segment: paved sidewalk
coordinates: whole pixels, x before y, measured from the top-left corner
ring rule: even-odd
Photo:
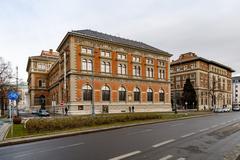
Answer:
[[[5,138],[9,128],[11,125],[8,123],[3,123],[3,125],[0,125],[0,141],[3,141]]]

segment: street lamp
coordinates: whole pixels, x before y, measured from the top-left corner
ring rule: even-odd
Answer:
[[[185,109],[187,109],[188,102],[185,102]]]

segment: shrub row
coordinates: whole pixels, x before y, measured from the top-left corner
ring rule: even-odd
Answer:
[[[70,129],[85,127],[97,126],[100,125],[116,123],[120,122],[124,122],[141,120],[162,119],[167,119],[181,117],[186,116],[188,115],[182,114],[173,115],[175,114],[152,113],[133,113],[131,114],[118,114],[98,115],[93,117],[91,116],[72,116],[56,118],[44,119],[30,119],[26,124],[26,128],[28,132],[38,132],[36,133],[47,131],[63,130]]]

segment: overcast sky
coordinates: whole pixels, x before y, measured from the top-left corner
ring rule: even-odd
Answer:
[[[48,50],[51,48],[55,50],[67,32],[73,30],[90,29],[143,42],[173,54],[173,59],[177,58],[179,54],[191,51],[196,53],[202,57],[217,61],[231,67],[236,71],[235,75],[240,73],[240,0],[141,0],[79,0],[0,0],[0,56],[12,63],[13,67],[19,66],[19,76],[26,81],[27,76],[26,69],[27,61],[29,56],[39,55],[42,50]]]

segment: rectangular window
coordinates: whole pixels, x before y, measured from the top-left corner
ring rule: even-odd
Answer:
[[[153,78],[154,72],[153,73],[153,68],[147,67],[146,70],[146,77],[151,78]]]
[[[119,60],[126,60],[126,55],[124,54],[119,53],[117,57],[118,57]]]
[[[146,61],[147,64],[153,64],[153,59],[147,58]]]
[[[104,57],[110,57],[110,51],[107,51],[101,50],[101,56]]]
[[[140,62],[140,57],[134,56],[133,57],[133,62]]]
[[[81,53],[86,54],[92,54],[93,53],[93,49],[84,47],[81,48]]]

